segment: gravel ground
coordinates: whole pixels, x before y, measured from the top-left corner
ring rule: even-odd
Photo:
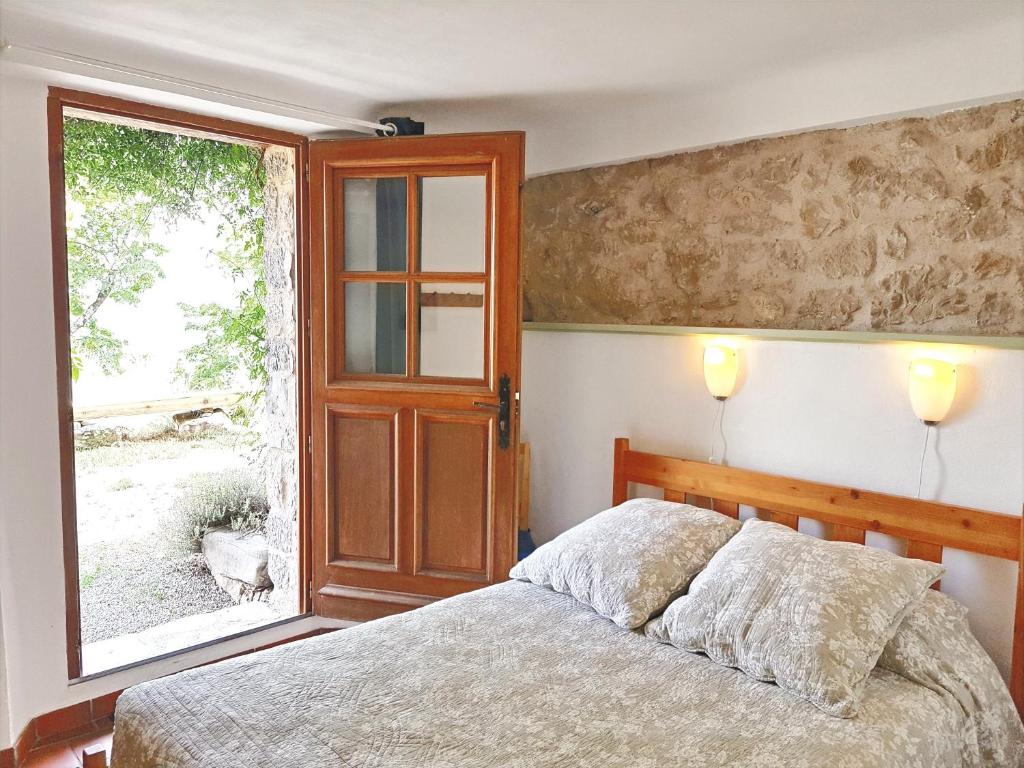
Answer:
[[[83,643],[89,643],[143,630],[174,619],[213,611],[233,604],[229,596],[216,585],[201,555],[172,556],[160,529],[182,482],[197,474],[245,464],[246,449],[237,436],[220,433],[198,439],[184,440],[176,438],[130,442],[76,451],[76,486],[79,538],[79,576]]]
[[[172,620],[228,607],[233,604],[229,596],[220,589],[209,572],[201,555],[194,555],[184,558],[170,558],[165,555],[160,544],[155,547],[146,542],[120,543],[115,549],[97,543],[80,551],[80,594],[83,643],[95,642],[146,629]]]

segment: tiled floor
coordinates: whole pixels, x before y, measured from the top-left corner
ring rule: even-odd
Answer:
[[[82,764],[81,760],[82,750],[87,747],[97,744],[102,745],[107,751],[109,761],[112,733],[101,735],[94,734],[36,750],[31,752],[23,768],[81,768]]]

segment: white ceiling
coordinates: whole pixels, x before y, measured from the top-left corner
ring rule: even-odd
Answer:
[[[1024,92],[1024,0],[290,0],[0,0],[0,34],[15,45],[5,59],[40,68],[51,82],[245,119],[321,136],[338,126],[313,113],[273,108],[84,67],[19,55],[16,46],[42,46],[329,112],[367,119],[405,113],[427,121],[429,132],[526,129],[530,135],[529,172],[539,172],[666,152],[705,144],[950,106]]]
[[[189,0],[2,0],[4,33],[13,43],[58,44],[77,53],[162,61],[166,67],[245,72],[251,84],[262,75],[343,95],[369,105],[514,96],[571,96],[593,92],[643,94],[725,87],[770,70],[779,71],[933,38],[964,27],[1024,23],[1021,0],[626,0],[366,0],[226,1]]]

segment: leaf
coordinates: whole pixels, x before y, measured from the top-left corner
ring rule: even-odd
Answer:
[[[68,254],[69,296],[74,354],[72,376],[80,375],[85,357],[94,361],[105,374],[120,371],[126,343],[97,322],[97,313],[105,303],[136,305],[164,274],[158,262],[168,250],[153,239],[153,227],[158,221],[170,226],[211,209],[220,216],[218,227],[228,245],[211,255],[241,283],[236,306],[198,313],[194,328],[207,335],[204,343],[188,349],[176,367],[183,379],[196,382],[227,381],[237,370],[245,371],[254,382],[266,382],[262,328],[256,327],[264,322],[263,197],[265,173],[259,148],[69,116],[64,122],[65,181],[68,198]]]

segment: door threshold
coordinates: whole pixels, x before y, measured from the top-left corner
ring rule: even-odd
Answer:
[[[113,667],[86,674],[70,680],[69,684],[74,685],[98,679],[110,675],[174,657],[236,639],[312,617],[313,613],[304,613],[255,626],[220,637],[194,643],[176,650],[168,651],[136,660]],[[226,654],[222,659],[217,659],[212,661],[220,661],[238,654]],[[211,614],[201,614],[197,616],[207,619]],[[248,653],[252,651],[246,650],[239,653]],[[87,652],[83,647],[83,656]],[[213,662],[200,662],[204,664]]]

